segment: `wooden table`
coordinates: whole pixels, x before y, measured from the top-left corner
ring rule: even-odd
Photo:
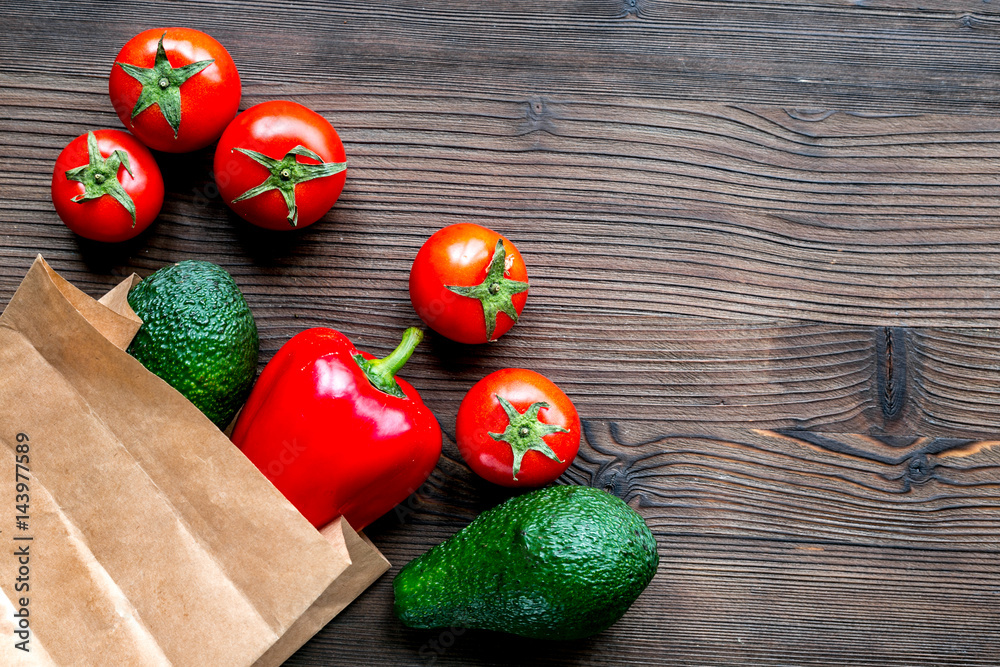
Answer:
[[[394,568],[289,661],[289,665],[607,665],[995,665],[1000,663],[1000,451],[990,439],[1000,430],[1000,124],[1000,4],[986,0],[831,0],[494,2],[323,2],[6,2],[0,58],[0,306],[6,303],[37,252],[83,290],[98,296],[125,276],[193,257],[217,262],[236,276],[258,320],[265,363],[288,337],[307,326],[335,326],[372,353],[387,353],[403,328],[418,322],[407,297],[408,269],[419,245],[441,225],[470,220],[501,231],[516,243],[528,262],[532,292],[520,324],[494,345],[467,348],[431,334],[405,372],[441,421],[447,439],[439,466],[423,489],[367,531]],[[566,389],[585,421],[586,441],[563,482],[607,488],[643,513],[660,542],[661,571],[622,621],[600,636],[579,643],[550,643],[462,630],[410,631],[392,619],[391,579],[401,566],[507,496],[471,476],[452,441],[457,406],[470,384],[492,370],[511,365],[536,369]],[[273,98],[294,99],[319,111],[341,131],[350,164],[346,189],[336,208],[314,227],[288,234],[264,233],[238,220],[219,199],[211,175],[211,150],[162,158],[168,197],[154,229],[131,242],[112,247],[83,241],[60,224],[48,197],[53,161],[66,142],[90,129],[120,126],[107,97],[107,75],[120,46],[142,28],[181,24],[207,31],[228,47],[244,80],[242,108]]]

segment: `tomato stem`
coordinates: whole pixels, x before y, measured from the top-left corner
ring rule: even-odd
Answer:
[[[493,340],[497,317],[501,311],[508,315],[515,323],[518,319],[518,313],[512,301],[513,295],[528,291],[529,286],[527,282],[516,281],[506,277],[507,256],[502,238],[497,240],[493,256],[487,270],[485,279],[479,285],[465,286],[445,285],[446,289],[459,295],[477,299],[481,302],[488,342]]]
[[[123,167],[132,176],[132,172],[128,154],[120,149],[115,150],[106,159],[100,152],[96,136],[92,131],[87,133],[88,163],[66,171],[64,176],[69,180],[78,181],[84,185],[84,192],[73,197],[71,201],[81,203],[109,195],[124,207],[132,219],[132,228],[136,226],[136,209],[134,201],[122,185],[118,178],[119,167]]]
[[[525,453],[534,450],[555,461],[562,462],[543,437],[557,433],[568,433],[568,429],[561,426],[541,422],[538,416],[540,410],[551,407],[546,402],[533,402],[524,412],[520,412],[504,397],[497,394],[495,396],[508,417],[508,425],[502,433],[488,433],[495,440],[505,442],[512,447],[513,459],[512,472],[515,482]]]
[[[204,60],[175,68],[170,63],[163,44],[166,33],[164,32],[158,43],[153,68],[145,68],[129,63],[115,62],[126,74],[140,83],[143,87],[130,114],[133,120],[141,113],[151,106],[158,106],[164,118],[172,129],[176,140],[178,136],[182,110],[180,88],[186,81],[211,65],[215,59]]]
[[[297,184],[319,178],[330,176],[346,170],[346,162],[338,163],[326,163],[319,155],[302,145],[297,145],[286,153],[280,161],[257,151],[237,147],[233,149],[249,157],[269,170],[270,174],[263,182],[234,198],[233,203],[252,198],[271,190],[277,190],[284,198],[288,212],[287,219],[291,227],[296,227],[298,223],[298,211],[295,199],[295,188]],[[319,162],[319,164],[302,163],[297,160],[296,156],[303,156]]]

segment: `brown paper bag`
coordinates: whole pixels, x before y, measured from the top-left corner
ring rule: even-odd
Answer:
[[[229,665],[267,667],[280,664],[389,567],[372,543],[339,520],[317,532],[198,409],[123,351],[141,324],[125,301],[135,275],[97,302],[62,280],[39,256],[0,318],[0,661],[0,665]]]

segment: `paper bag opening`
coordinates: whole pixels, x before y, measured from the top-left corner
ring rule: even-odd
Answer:
[[[388,568],[388,563],[368,540],[339,519],[318,533],[217,428],[186,399],[123,351],[141,323],[127,306],[126,295],[137,279],[133,275],[97,302],[62,279],[39,256],[0,318],[0,491],[0,495],[12,499],[24,489],[24,513],[11,502],[0,506],[0,540],[27,550],[25,591],[16,587],[22,566],[15,557],[0,557],[0,607],[6,608],[0,621],[0,664],[254,665],[262,667],[280,664]],[[15,645],[26,630],[28,653]],[[15,472],[21,472],[24,486],[16,487]]]

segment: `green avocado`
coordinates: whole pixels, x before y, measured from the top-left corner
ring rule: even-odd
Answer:
[[[144,322],[127,351],[148,369],[179,391],[221,429],[226,428],[247,398],[257,369],[259,342],[257,327],[245,299],[231,276],[221,267],[206,261],[184,261],[157,271],[134,287],[128,297],[129,305]]]
[[[544,639],[578,639],[601,632],[618,620],[646,587],[657,570],[659,559],[655,539],[640,515],[623,502],[605,491],[583,486],[551,486],[512,499],[483,513],[459,533],[406,565],[392,582],[395,596],[394,613],[404,624],[415,628],[460,627],[485,629]]]

